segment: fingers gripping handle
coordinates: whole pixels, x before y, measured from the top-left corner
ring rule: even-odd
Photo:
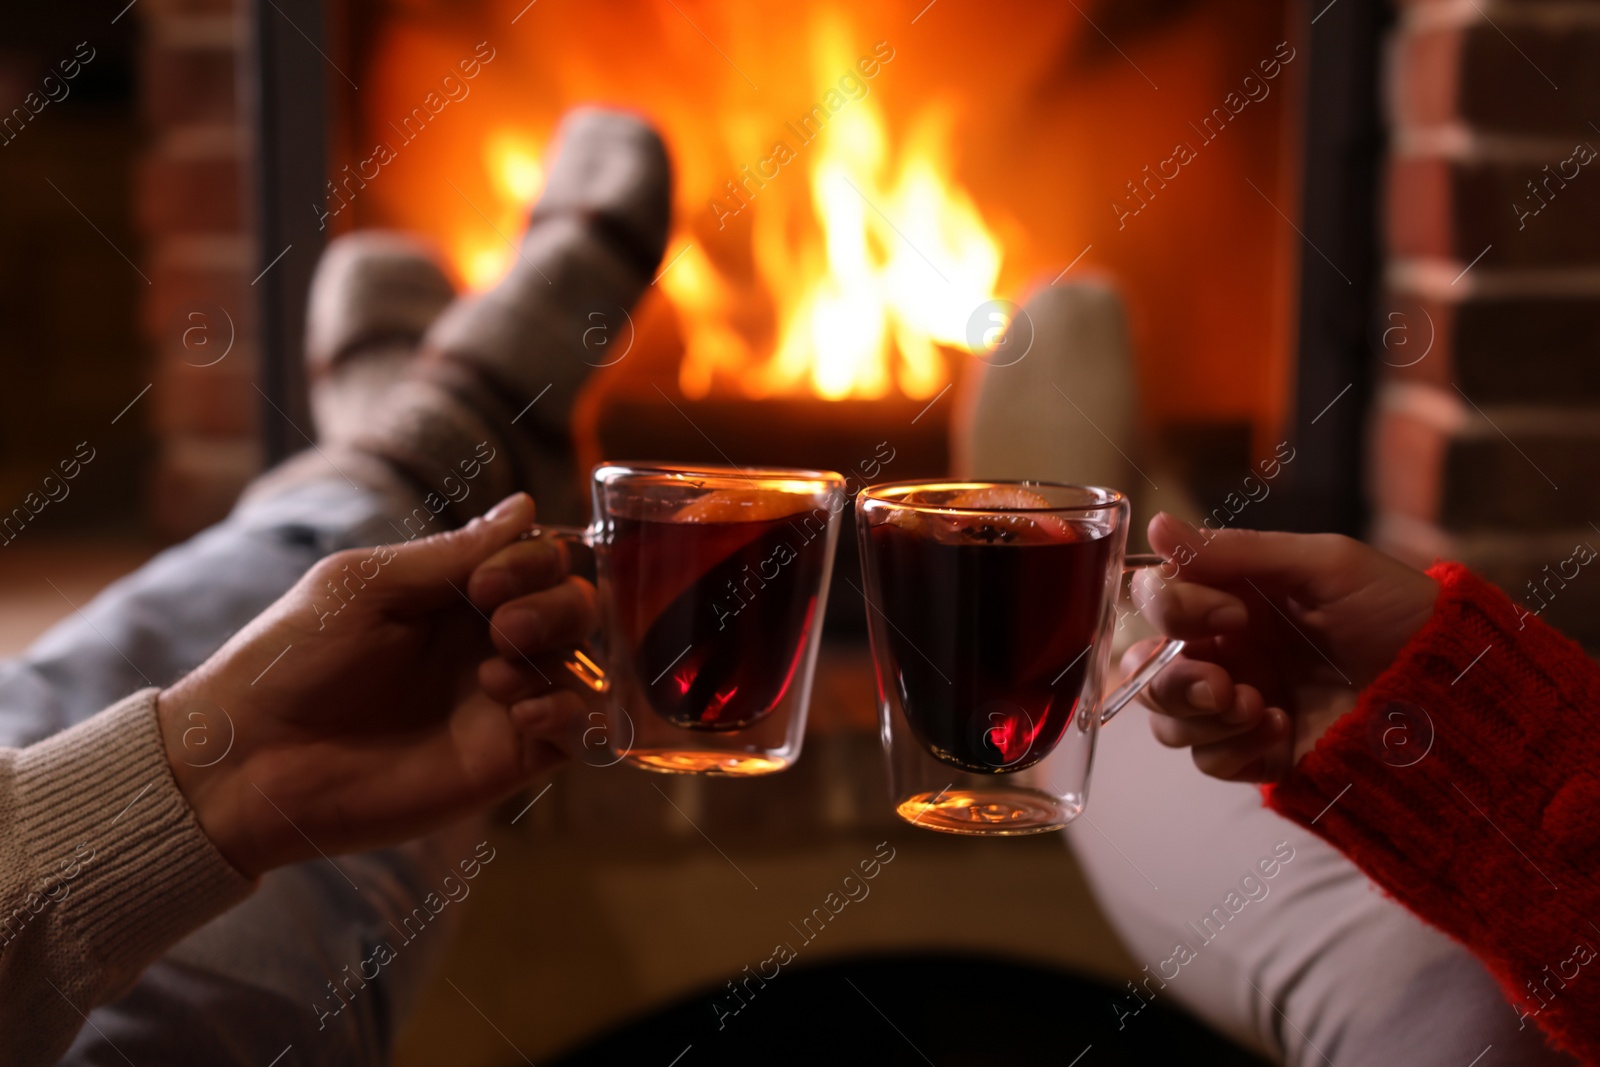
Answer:
[[[1106,697],[1102,703],[1101,718],[1102,725],[1107,722],[1134,698],[1154,677],[1161,670],[1182,652],[1185,643],[1181,639],[1166,638],[1139,667],[1132,675]]]
[[[1108,722],[1144,689],[1156,675],[1183,651],[1184,643],[1181,639],[1165,638],[1157,647],[1123,683],[1106,696],[1102,702],[1100,720],[1102,725]],[[1124,574],[1142,568],[1167,564],[1168,560],[1157,554],[1129,554],[1124,561]]]
[[[570,649],[563,659],[563,667],[583,686],[594,693],[606,693],[609,688],[609,679],[593,650],[586,642]],[[550,525],[535,525],[520,536],[524,540],[549,539],[582,546],[593,549],[594,535],[585,528]]]

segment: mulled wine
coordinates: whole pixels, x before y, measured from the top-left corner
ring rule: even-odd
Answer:
[[[1076,713],[1105,611],[1114,538],[1105,531],[1052,516],[903,512],[870,526],[866,533],[868,566],[873,575],[892,676],[879,682],[895,688],[910,728],[922,746],[938,760],[968,772],[998,774],[1022,770],[1041,761],[1056,748]]]
[[[674,725],[696,730],[731,731],[755,724],[779,706],[800,668],[816,612],[828,554],[827,513],[793,512],[793,497],[783,497],[781,506],[760,498],[753,502],[747,499],[697,502],[665,515],[614,518],[609,546],[609,594],[615,617],[614,638],[628,645],[620,658],[630,659],[639,684],[656,713]]]

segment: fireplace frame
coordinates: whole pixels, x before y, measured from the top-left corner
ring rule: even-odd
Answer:
[[[261,429],[265,462],[271,466],[307,445],[310,428],[305,362],[306,308],[312,274],[326,242],[327,232],[317,224],[314,207],[325,197],[330,139],[335,129],[328,112],[336,95],[329,92],[331,31],[332,20],[324,0],[251,0],[248,6],[250,48],[241,67],[241,96],[251,132],[252,165],[246,172],[245,203],[251,207],[255,241],[254,282],[258,329],[257,389],[261,392]]]
[[[1369,513],[1366,490],[1368,417],[1377,375],[1372,343],[1382,284],[1381,185],[1387,138],[1381,91],[1383,42],[1394,20],[1392,7],[1381,0],[1314,0],[1299,6],[1310,61],[1304,94],[1300,228],[1302,240],[1296,322],[1295,383],[1287,432],[1299,453],[1278,506],[1251,517],[1265,527],[1313,532],[1332,531],[1360,537],[1365,531]]]
[[[1375,378],[1371,341],[1381,285],[1380,185],[1386,138],[1380,90],[1382,41],[1395,16],[1385,0],[1294,0],[1290,14],[1298,23],[1309,61],[1302,106],[1299,233],[1302,240],[1297,283],[1293,388],[1286,434],[1300,456],[1271,500],[1245,517],[1246,525],[1362,534],[1368,518],[1365,483],[1367,422]],[[255,141],[245,200],[255,209],[259,369],[264,452],[270,464],[305,446],[309,416],[304,369],[305,307],[311,276],[328,234],[318,226],[314,206],[323,200],[331,145],[344,117],[330,113],[340,95],[330,91],[330,79],[343,77],[328,57],[340,38],[340,7],[317,0],[251,0],[253,43],[242,86]]]

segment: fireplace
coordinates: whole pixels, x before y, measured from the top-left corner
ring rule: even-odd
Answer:
[[[730,3],[549,5],[483,0],[468,4],[356,4],[261,10],[264,116],[259,194],[280,234],[262,240],[262,253],[358,227],[405,228],[435,241],[466,288],[488,286],[510,262],[559,115],[572,105],[595,100],[642,111],[664,132],[678,174],[674,230],[657,279],[632,316],[596,308],[597,371],[577,413],[582,458],[634,453],[691,461],[814,463],[849,473],[892,450],[891,478],[947,473],[949,423],[971,371],[1033,290],[1107,278],[1127,308],[1144,426],[1189,453],[1242,466],[1280,440],[1296,416],[1298,306],[1307,302],[1302,267],[1304,144],[1299,133],[1314,73],[1301,10],[1272,0],[1152,3],[1046,10],[1015,0],[987,6],[823,3],[781,16]],[[271,140],[309,106],[308,63],[315,71],[328,155],[312,194],[302,156]],[[299,410],[292,313],[275,315],[285,333],[265,344],[267,392],[284,413]],[[286,23],[300,15],[325,27],[321,56],[298,44]],[[295,299],[295,271],[277,271],[281,302]],[[303,443],[279,429],[277,448]]]
[[[687,459],[714,444],[737,461],[771,459],[739,451],[761,437],[713,425],[739,401],[749,422],[852,427],[894,422],[931,473],[949,463],[945,431],[981,347],[1015,312],[1007,306],[1048,285],[1107,278],[1126,307],[1143,422],[1203,504],[1279,441],[1315,429],[1320,445],[1250,522],[1360,531],[1379,148],[1376,58],[1382,11],[1368,2],[1317,12],[1275,0],[1152,0],[1038,12],[1026,5],[818,4],[781,19],[721,3],[592,5],[283,1],[230,17],[227,4],[150,13],[151,94],[211,100],[205,108],[158,108],[155,159],[168,177],[207,166],[200,207],[218,199],[221,163],[243,172],[244,209],[147,227],[177,286],[159,304],[232,309],[244,332],[237,356],[204,381],[190,368],[183,315],[151,320],[171,400],[159,434],[157,525],[177,535],[215,518],[254,465],[305,446],[300,350],[306,280],[326,237],[351,226],[405,226],[437,240],[467,285],[484,285],[505,263],[557,115],[575,101],[598,100],[643,110],[665,131],[679,170],[677,227],[658,281],[626,327],[627,355],[598,371],[583,410],[585,459],[605,452],[607,427],[656,426]],[[813,453],[846,471],[865,455]],[[891,477],[924,472],[900,460]]]
[[[719,2],[679,6],[623,2],[570,8],[488,0],[477,4],[371,8],[347,30],[363,91],[341,86],[352,117],[330,168],[338,182],[380,145],[393,146],[394,163],[350,200],[347,224],[400,226],[436,239],[469,286],[489,283],[510,259],[508,243],[537,190],[540,161],[555,120],[570,105],[593,99],[643,110],[663,131],[677,166],[676,226],[651,297],[632,324],[632,350],[597,377],[586,412],[591,457],[613,445],[606,432],[647,420],[668,448],[702,454],[710,443],[737,461],[784,458],[745,450],[752,435],[723,420],[733,400],[758,403],[750,423],[887,424],[904,427],[925,407],[912,467],[942,466],[939,439],[974,346],[1007,312],[980,310],[996,298],[1020,302],[1034,286],[1101,273],[1115,276],[1136,328],[1147,415],[1153,424],[1234,422],[1263,444],[1283,418],[1289,300],[1296,253],[1275,213],[1234,197],[1223,218],[1196,219],[1213,190],[1229,183],[1294,211],[1297,171],[1286,129],[1300,90],[1287,11],[1270,2],[1154,6],[1129,24],[1100,29],[1191,56],[1158,89],[1077,11],[1014,2],[983,8],[817,4],[781,17]],[[495,58],[436,115],[416,109],[434,87],[423,71],[447,71],[481,44]],[[1234,235],[1206,278],[1171,285],[1192,255],[1225,229]],[[1237,117],[1221,106],[1236,80],[1253,73],[1256,101]],[[1183,139],[1205,154],[1205,168],[1181,174],[1168,141]],[[1028,26],[1028,44],[988,31],[995,25]],[[858,447],[833,459],[842,470],[861,459]],[[1209,103],[1236,127],[1225,137]]]

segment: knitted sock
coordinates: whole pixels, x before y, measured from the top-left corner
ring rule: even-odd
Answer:
[[[323,252],[310,286],[307,329],[307,367],[317,444],[258,477],[244,493],[245,500],[272,495],[309,480],[340,476],[357,486],[385,493],[395,514],[415,513],[428,491],[357,442],[375,427],[388,426],[395,435],[414,431],[394,418],[396,390],[414,368],[423,334],[455,296],[455,290],[433,250],[413,237],[395,232],[363,231],[336,238]]]
[[[306,351],[316,435],[324,447],[356,439],[376,418],[384,397],[406,374],[415,359],[423,335],[455,297],[454,287],[431,247],[406,234],[381,231],[362,231],[336,238],[323,253],[310,286]]]
[[[426,333],[418,365],[384,405],[383,419],[358,437],[358,445],[393,462],[424,493],[445,494],[457,519],[465,520],[516,488],[533,492],[545,518],[572,519],[581,508],[569,419],[572,405],[591,370],[604,361],[585,337],[599,321],[615,329],[651,279],[663,252],[670,215],[670,169],[660,137],[639,119],[620,112],[585,107],[569,114],[561,126],[554,162],[509,274],[490,291],[456,300]],[[457,501],[446,479],[458,482],[466,470],[475,470],[474,491]]]

